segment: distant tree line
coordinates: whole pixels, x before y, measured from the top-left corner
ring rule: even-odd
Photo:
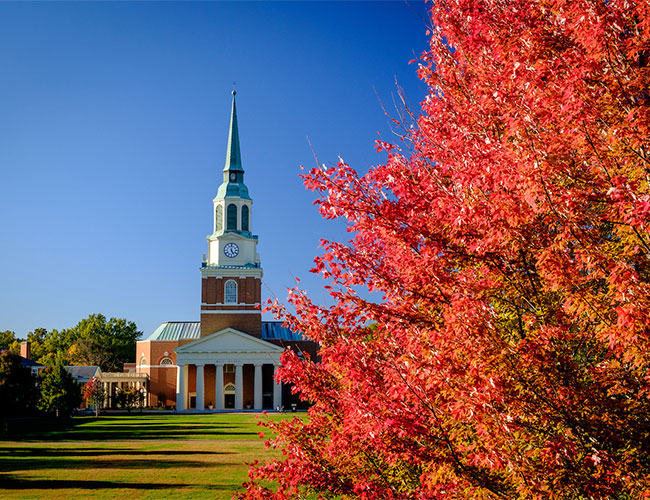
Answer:
[[[15,333],[9,330],[0,332],[0,348],[19,354],[21,342],[25,340],[31,343],[31,359],[45,365],[74,365],[99,366],[102,371],[122,371],[124,363],[135,362],[135,343],[141,335],[135,323],[121,318],[111,318],[107,320],[103,314],[92,314],[71,328],[61,330],[38,328],[28,333],[26,339],[17,338]]]
[[[17,338],[14,331],[0,331],[0,435],[6,430],[7,418],[43,414],[67,416],[81,404],[83,390],[88,397],[90,389],[95,406],[104,399],[99,384],[95,389],[82,388],[65,367],[66,365],[99,366],[102,371],[122,371],[124,363],[135,361],[136,342],[141,335],[134,322],[115,318],[106,319],[102,314],[94,314],[82,320],[72,328],[49,331],[40,327],[28,333],[26,339]],[[26,341],[30,342],[32,360],[45,366],[36,377],[19,356],[21,342]],[[123,405],[135,403],[125,393]]]

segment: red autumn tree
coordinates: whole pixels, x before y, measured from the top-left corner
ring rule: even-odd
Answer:
[[[285,499],[316,492],[325,497],[372,499],[641,498],[650,490],[650,168],[649,91],[650,3],[639,0],[436,0],[431,6],[431,49],[421,57],[420,75],[430,89],[413,127],[406,127],[403,145],[378,144],[388,155],[388,161],[361,176],[346,164],[315,170],[305,177],[306,186],[320,194],[319,207],[325,218],[345,218],[354,237],[347,243],[326,242],[314,269],[331,282],[335,306],[319,307],[297,289],[290,296],[296,315],[274,306],[290,325],[322,344],[320,364],[285,353],[281,377],[312,403],[309,419],[276,426],[277,436],[270,442],[284,451],[283,459],[253,467],[245,498]],[[356,293],[360,286],[381,294],[381,300],[369,301]],[[260,479],[272,479],[278,485],[267,490]]]

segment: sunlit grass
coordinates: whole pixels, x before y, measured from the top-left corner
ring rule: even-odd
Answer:
[[[254,415],[246,414],[217,414],[213,415],[169,415],[87,418],[74,420],[74,425],[67,429],[52,429],[23,434],[20,441],[0,441],[0,499],[111,499],[118,498],[141,499],[167,498],[176,499],[229,499],[234,491],[248,478],[246,462],[271,457],[273,452],[265,450]],[[273,418],[293,418],[288,415]]]

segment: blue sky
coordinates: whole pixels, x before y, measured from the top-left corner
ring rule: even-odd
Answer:
[[[375,139],[393,137],[377,96],[391,109],[398,79],[412,108],[417,109],[427,89],[416,77],[416,65],[408,63],[426,49],[425,3],[390,2],[0,2],[0,214],[0,330],[11,329],[21,338],[37,327],[67,329],[93,312],[132,320],[146,336],[163,321],[199,320],[201,255],[207,252],[206,235],[211,232],[212,202],[219,184],[225,157],[232,84],[236,82],[242,158],[250,194],[254,200],[252,230],[257,235],[264,273],[263,296],[283,299],[297,276],[316,302],[328,302],[319,278],[308,275],[321,238],[349,239],[341,223],[321,220],[313,204],[314,194],[305,190],[299,177],[300,165],[315,166],[307,136],[322,163],[333,164],[339,155],[360,172],[383,160],[374,150]]]

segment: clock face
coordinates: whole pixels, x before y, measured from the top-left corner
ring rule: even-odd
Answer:
[[[233,172],[231,172],[230,175],[230,179],[231,181],[235,181],[236,179],[236,174]]]
[[[239,252],[239,248],[237,244],[232,242],[225,245],[223,250],[226,257],[233,258],[237,256]]]

